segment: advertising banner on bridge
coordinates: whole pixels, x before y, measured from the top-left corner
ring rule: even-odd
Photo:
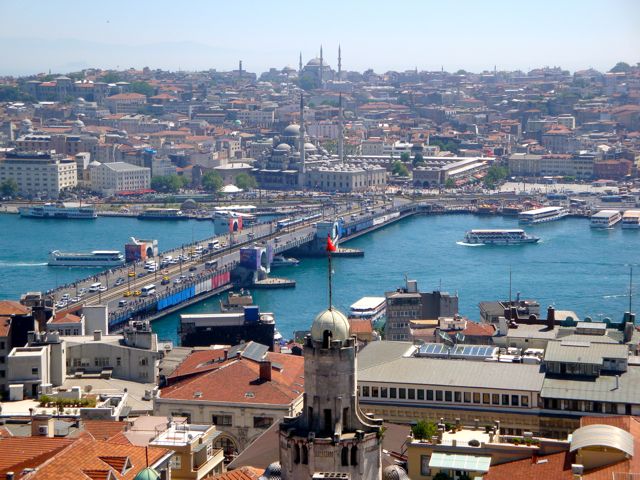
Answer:
[[[260,265],[260,250],[257,248],[242,248],[240,251],[240,265],[251,270],[258,270]]]

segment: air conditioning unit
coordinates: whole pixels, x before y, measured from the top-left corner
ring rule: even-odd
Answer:
[[[38,427],[38,433],[39,435],[48,436],[48,425],[42,425]]]

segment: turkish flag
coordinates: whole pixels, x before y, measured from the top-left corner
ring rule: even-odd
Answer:
[[[331,238],[330,234],[328,234],[327,238],[327,242],[326,251],[329,252],[335,252],[337,249]]]

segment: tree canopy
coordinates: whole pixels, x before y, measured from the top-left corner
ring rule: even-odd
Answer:
[[[151,179],[151,188],[156,191],[164,193],[177,193],[180,189],[184,187],[187,183],[185,178],[177,175],[170,175],[166,176],[156,176]]]
[[[208,192],[216,193],[220,191],[223,185],[223,181],[219,173],[213,170],[205,173],[202,177],[202,187]]]
[[[400,158],[401,161],[405,163],[406,163],[410,161],[410,154],[407,152],[402,152]]]
[[[0,184],[0,191],[3,197],[14,197],[18,192],[18,186],[16,181],[12,178],[8,178],[1,183]]]
[[[413,163],[412,163],[414,167],[424,164],[424,158],[422,154],[420,153],[416,153],[413,160]]]
[[[398,160],[396,160],[393,164],[392,168],[392,172],[394,175],[401,176],[407,176],[409,175],[409,171],[406,165],[402,162]]]
[[[121,81],[121,76],[114,72],[108,72],[101,77],[100,76],[100,81],[108,83],[115,83]]]
[[[132,92],[145,95],[149,98],[155,94],[155,90],[149,83],[142,81],[138,81],[140,82],[135,82],[131,83],[130,88]]]
[[[424,420],[421,420],[411,427],[411,431],[413,435],[413,437],[419,440],[430,440],[432,436],[436,436],[438,429],[435,423]]]
[[[630,71],[631,67],[628,63],[624,62],[618,62],[610,71],[610,72],[615,73],[625,73]]]
[[[235,179],[235,185],[239,188],[245,190],[251,190],[257,187],[257,183],[255,178],[247,173],[244,172],[237,175]]]
[[[508,173],[507,167],[494,165],[488,169],[483,181],[486,188],[494,189],[498,183],[507,177]]]

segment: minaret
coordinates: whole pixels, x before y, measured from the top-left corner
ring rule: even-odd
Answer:
[[[344,136],[343,115],[342,96],[340,92],[339,98],[339,102],[338,131],[339,129],[338,136],[338,151],[339,161],[342,166],[344,163]]]
[[[342,77],[341,72],[341,47],[339,44],[338,53],[338,81],[341,81]]]
[[[303,67],[302,58],[302,52],[300,52],[299,55],[299,74],[303,73],[302,72]]]
[[[239,75],[238,75],[240,79],[242,78],[243,70],[242,60],[239,60],[239,67],[238,72],[239,70]]]
[[[323,86],[323,70],[324,66],[323,59],[323,49],[321,44],[320,49],[320,63],[319,76],[320,88],[324,87]]]
[[[302,92],[300,98],[300,117],[299,140],[299,144],[300,166],[300,171],[303,175],[305,172],[305,137],[304,114],[304,100]]]

